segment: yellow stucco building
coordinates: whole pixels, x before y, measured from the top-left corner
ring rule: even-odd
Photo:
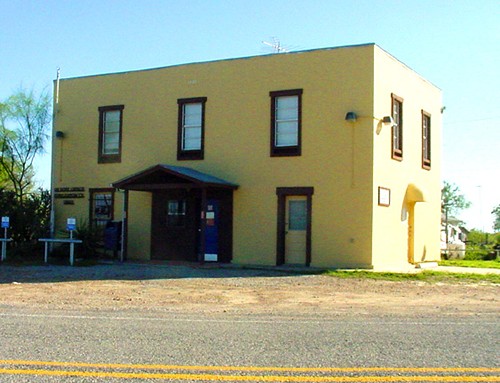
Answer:
[[[123,254],[128,259],[200,260],[267,265],[289,264],[322,267],[395,268],[439,259],[440,233],[440,195],[441,91],[405,65],[374,44],[361,45],[189,64],[153,69],[66,79],[60,80],[55,99],[52,179],[55,198],[55,228],[63,229],[68,216],[102,225],[109,220],[123,221]]]

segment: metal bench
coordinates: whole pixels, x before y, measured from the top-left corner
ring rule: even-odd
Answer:
[[[49,243],[69,243],[70,245],[70,265],[73,266],[74,264],[74,245],[77,244],[81,243],[84,241],[78,239],[66,238],[67,239],[61,238],[41,238],[37,241],[41,242],[45,242],[45,246],[44,261],[46,263],[48,263],[48,247]]]

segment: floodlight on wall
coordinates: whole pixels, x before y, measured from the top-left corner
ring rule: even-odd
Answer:
[[[385,116],[384,118],[383,116],[382,122],[385,124],[387,124],[391,126],[395,126],[397,125],[394,120],[392,116]]]
[[[356,122],[357,118],[357,116],[355,112],[347,112],[346,117],[345,115],[345,120],[349,122]]]
[[[64,132],[60,131],[56,131],[55,133],[55,137],[58,139],[60,139],[64,138]]]

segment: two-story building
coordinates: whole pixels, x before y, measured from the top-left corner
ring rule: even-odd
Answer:
[[[144,70],[62,79],[55,91],[52,182],[55,195],[55,228],[63,229],[68,216],[102,225],[109,220],[123,221],[123,254],[128,259],[147,259],[231,262],[241,264],[279,265],[286,264],[325,267],[398,268],[421,262],[438,260],[440,255],[440,195],[441,91],[404,64],[374,44],[360,45],[196,63]]]

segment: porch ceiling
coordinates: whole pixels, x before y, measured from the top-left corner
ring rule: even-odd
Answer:
[[[150,191],[166,189],[212,188],[231,189],[237,189],[238,185],[213,176],[209,174],[203,173],[191,168],[178,166],[174,166],[162,164],[158,164],[110,184],[115,188],[127,190],[144,191]]]

